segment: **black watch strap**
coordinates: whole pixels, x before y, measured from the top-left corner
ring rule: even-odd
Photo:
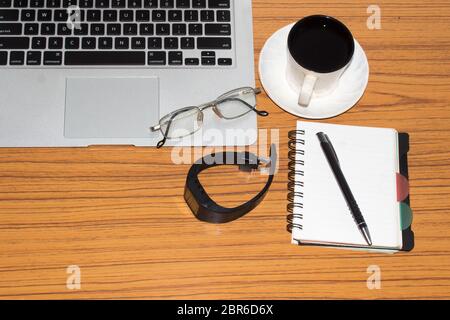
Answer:
[[[235,208],[226,208],[221,206],[211,199],[200,182],[199,177],[200,173],[210,168],[222,165],[237,165],[241,171],[251,171],[256,170],[265,163],[269,161],[258,158],[255,154],[247,152],[224,152],[211,154],[201,159],[194,164],[189,171],[186,182],[184,197],[188,205],[196,217],[201,221],[218,224],[231,222],[243,216],[258,206],[264,198],[272,183],[276,169],[277,157],[276,146],[272,144],[271,149],[269,165],[270,166],[268,180],[263,189],[253,198],[249,201]]]

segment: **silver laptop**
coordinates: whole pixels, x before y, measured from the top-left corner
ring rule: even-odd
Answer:
[[[118,145],[154,146],[161,138],[160,134],[150,132],[149,127],[156,124],[161,117],[179,108],[205,103],[236,87],[254,86],[252,19],[251,0],[0,0],[0,147],[14,147]],[[226,122],[211,115],[204,122],[204,128],[193,137],[167,142],[173,145],[240,145],[253,144],[256,140],[257,118],[253,112],[242,118]]]

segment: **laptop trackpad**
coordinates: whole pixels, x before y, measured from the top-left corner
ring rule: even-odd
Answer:
[[[159,122],[159,81],[158,77],[136,78],[117,78],[66,78],[65,137],[70,138],[146,138],[150,136],[149,127]]]

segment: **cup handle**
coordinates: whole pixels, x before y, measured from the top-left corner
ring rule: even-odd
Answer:
[[[298,102],[298,104],[302,106],[307,107],[310,103],[315,86],[318,78],[316,76],[312,75],[306,75],[302,86]]]

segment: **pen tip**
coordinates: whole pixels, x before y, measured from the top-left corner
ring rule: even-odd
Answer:
[[[369,231],[367,227],[363,227],[361,230],[361,232],[365,240],[369,246],[372,246],[373,245],[371,237]]]

